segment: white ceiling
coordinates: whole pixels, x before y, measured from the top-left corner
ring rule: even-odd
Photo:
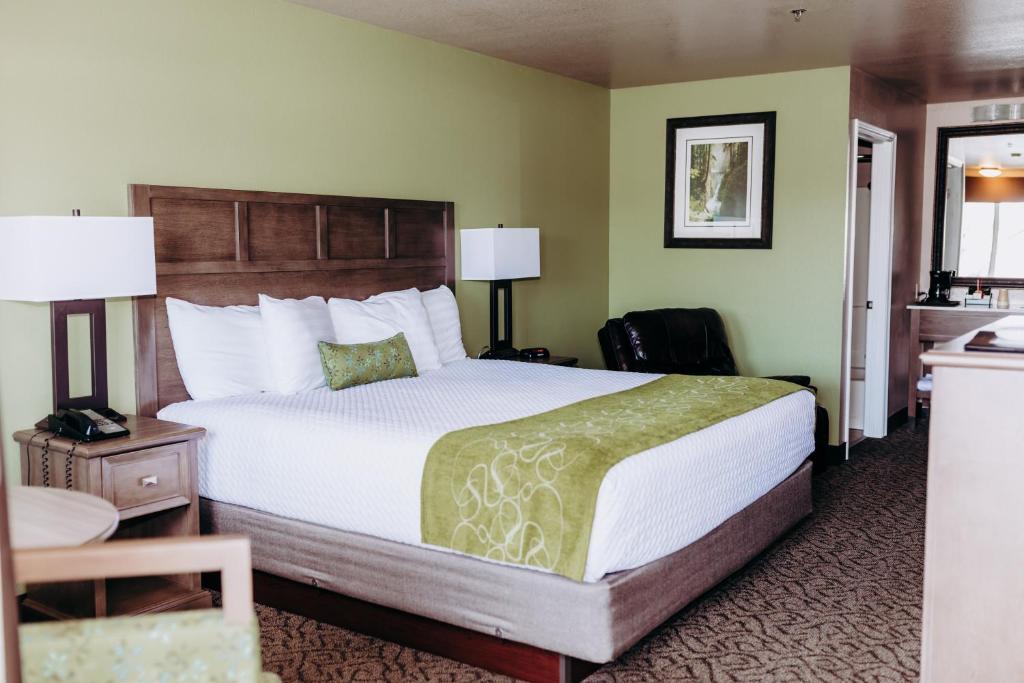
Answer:
[[[949,145],[949,154],[965,162],[966,166],[973,167],[1024,168],[1024,134],[978,136],[951,139]],[[1022,155],[1014,158],[1014,152]]]
[[[893,82],[929,101],[949,101],[1024,93],[1024,0],[293,0],[329,12],[608,87],[622,87],[852,64]],[[789,10],[800,7],[809,9],[801,22],[795,23]]]

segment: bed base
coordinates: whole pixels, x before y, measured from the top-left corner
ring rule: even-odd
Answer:
[[[521,643],[507,640],[398,610],[374,604],[256,570],[254,574],[254,598],[257,603],[273,607],[370,636],[441,656],[531,683],[577,683],[598,669],[600,665]],[[211,583],[217,583],[218,575],[210,575]]]
[[[295,521],[247,508],[201,499],[202,533],[247,533],[252,539],[256,602],[524,680],[545,683],[581,680],[605,662],[610,662],[694,600],[753,559],[811,512],[811,467],[808,461],[787,479],[687,548],[638,568],[609,575],[590,585],[551,575]]]

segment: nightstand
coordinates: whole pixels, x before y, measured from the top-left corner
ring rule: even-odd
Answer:
[[[144,417],[127,416],[130,436],[81,444],[37,430],[21,430],[13,436],[20,446],[23,485],[48,486],[82,491],[104,498],[117,508],[121,521],[112,539],[200,535],[197,481],[197,444],[206,432],[201,428]],[[180,609],[209,608],[212,604],[210,594],[201,587],[199,574],[113,579],[54,585],[29,586],[23,606],[51,618],[78,618],[129,615]]]
[[[546,358],[534,359],[530,359],[518,357],[509,359],[514,361],[541,364],[554,365],[570,367],[575,367],[578,363],[578,358],[574,357],[558,356],[553,355]]]

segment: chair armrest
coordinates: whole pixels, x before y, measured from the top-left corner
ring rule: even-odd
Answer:
[[[810,383],[812,379],[808,376],[796,375],[798,376],[769,376],[764,378],[789,382],[812,390],[816,392],[816,388]]]
[[[169,538],[115,541],[72,548],[54,548],[14,551],[14,574],[17,581],[24,583],[43,583],[219,571],[222,576],[222,595],[225,620],[242,626],[250,623],[253,613],[251,559],[249,540],[245,536],[222,536]]]
[[[624,328],[622,319],[609,319],[604,326],[598,332],[598,337],[607,370],[633,371],[642,370],[641,365],[637,359]]]

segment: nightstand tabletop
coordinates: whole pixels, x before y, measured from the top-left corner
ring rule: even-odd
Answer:
[[[130,435],[109,439],[79,443],[75,448],[75,455],[84,458],[102,457],[116,454],[136,451],[172,443],[176,443],[200,438],[206,433],[204,428],[139,416],[128,415],[124,426],[130,431]],[[16,432],[13,436],[18,443],[40,445],[47,437],[52,436],[52,432],[30,429]],[[60,437],[50,439],[49,450],[66,453],[75,443],[72,439]]]
[[[11,486],[8,491],[10,497],[11,541],[13,550],[78,546],[107,539],[116,531],[119,520],[119,512],[111,503],[99,497],[77,491],[29,486]]]
[[[546,358],[529,359],[520,357],[512,359],[521,362],[552,365],[567,366],[575,366],[578,362],[578,358],[574,357],[552,355]]]

